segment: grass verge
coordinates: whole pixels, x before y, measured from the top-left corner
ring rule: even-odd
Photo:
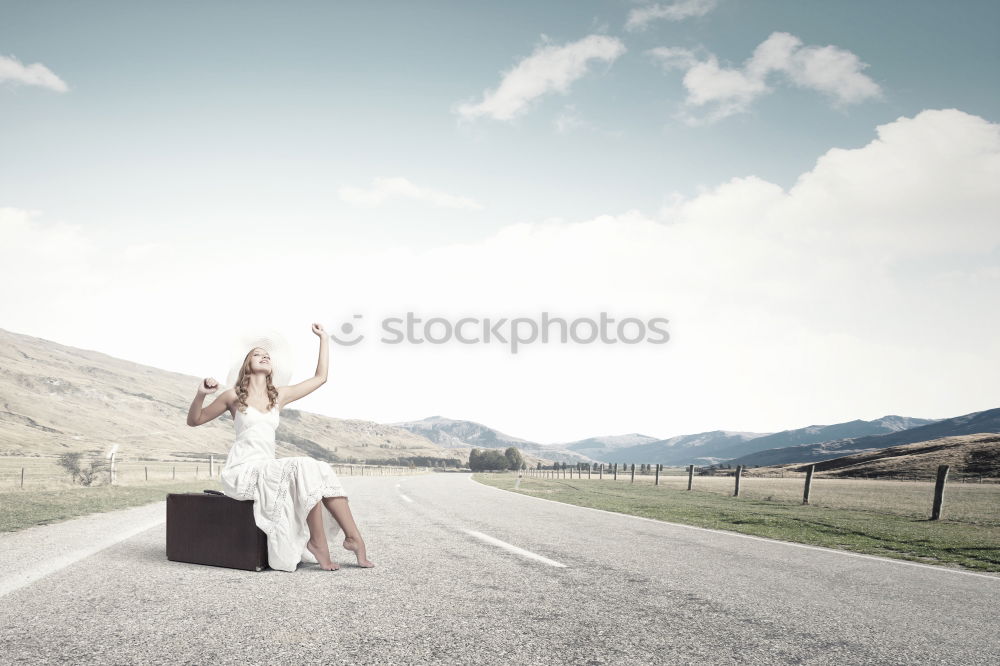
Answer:
[[[623,482],[575,483],[571,480],[522,478],[516,490],[514,476],[475,473],[472,479],[496,488],[571,504],[649,518],[855,552],[979,571],[1000,572],[1000,527],[976,525],[946,520],[937,521],[859,510],[835,509],[806,505],[725,496],[710,492],[680,490]]]
[[[168,493],[200,492],[205,489],[221,489],[218,480],[206,480],[196,481],[152,483],[143,485],[82,487],[54,490],[11,490],[0,493],[0,532],[11,532],[33,526],[55,523],[81,516],[138,506],[165,500]]]

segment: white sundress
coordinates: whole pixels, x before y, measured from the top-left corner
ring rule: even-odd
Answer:
[[[227,496],[240,500],[254,500],[253,512],[256,525],[267,535],[268,566],[273,569],[294,572],[301,561],[316,563],[316,558],[306,547],[310,534],[306,519],[311,509],[324,497],[347,496],[335,473],[328,463],[308,457],[275,458],[275,432],[279,422],[279,411],[276,404],[267,414],[249,405],[245,414],[237,408],[234,420],[236,438],[220,474],[223,491]],[[327,509],[320,507],[328,546],[333,545],[341,528]]]

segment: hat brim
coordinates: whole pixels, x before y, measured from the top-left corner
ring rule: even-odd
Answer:
[[[226,383],[227,387],[233,387],[238,379],[240,369],[247,353],[253,348],[258,347],[264,348],[270,356],[272,368],[272,385],[277,386],[285,386],[290,383],[294,361],[291,345],[280,333],[272,330],[258,331],[234,337],[231,357],[231,361]]]

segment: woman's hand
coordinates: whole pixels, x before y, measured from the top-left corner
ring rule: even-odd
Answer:
[[[322,324],[316,323],[312,323],[312,332],[318,336],[322,337],[326,336],[326,332]]]
[[[210,378],[205,378],[199,386],[198,391],[198,395],[207,395],[213,393],[218,390],[219,386],[217,381],[213,378],[209,377]]]

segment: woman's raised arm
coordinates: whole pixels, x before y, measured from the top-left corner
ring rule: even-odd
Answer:
[[[200,384],[196,395],[190,406],[187,418],[187,425],[192,427],[200,425],[216,418],[229,408],[229,404],[235,397],[235,390],[231,388],[222,393],[207,407],[202,408],[205,396],[218,390],[218,382],[213,378],[206,378]]]
[[[329,339],[322,324],[313,323],[312,330],[320,339],[319,356],[315,376],[297,384],[279,388],[282,402],[282,406],[299,399],[312,392],[327,381],[328,373]]]

